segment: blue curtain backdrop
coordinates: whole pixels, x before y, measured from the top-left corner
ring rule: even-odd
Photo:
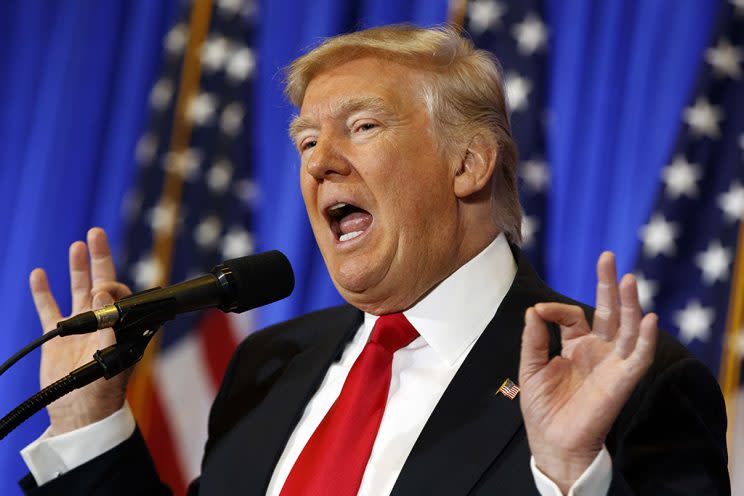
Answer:
[[[582,301],[593,302],[595,278],[594,262],[603,250],[609,249],[617,252],[619,271],[633,271],[639,246],[638,230],[646,222],[660,187],[660,168],[668,163],[680,126],[681,109],[688,103],[720,1],[665,1],[623,0],[596,2],[588,0],[554,0],[547,3],[548,25],[552,32],[552,51],[550,56],[548,156],[553,180],[547,215],[547,279],[556,289]]]
[[[134,175],[133,148],[147,120],[147,94],[159,71],[162,38],[176,15],[177,1],[9,1],[4,2],[0,23],[0,202],[0,274],[0,313],[4,325],[0,333],[0,356],[4,359],[39,334],[38,325],[27,288],[27,274],[36,266],[46,267],[63,309],[68,308],[66,255],[68,243],[83,237],[88,226],[104,225],[116,246],[120,239],[120,202]],[[659,170],[666,162],[678,131],[679,117],[701,63],[701,52],[719,2],[703,1],[551,0],[547,4],[552,42],[549,85],[550,119],[548,146],[553,179],[549,216],[547,279],[559,289],[586,302],[593,300],[594,262],[601,249],[617,250],[622,271],[631,270],[638,248],[638,227],[645,222],[658,189]],[[255,168],[262,201],[255,221],[258,249],[280,248],[290,256],[299,282],[293,298],[267,308],[260,316],[264,324],[339,301],[314,246],[297,186],[298,160],[286,137],[286,125],[292,110],[281,94],[282,66],[323,37],[354,28],[407,20],[420,24],[438,23],[446,18],[447,2],[321,0],[312,4],[299,0],[265,0],[259,4],[258,70],[252,115],[256,147]],[[40,434],[47,421],[42,413],[0,443],[0,494],[18,494],[15,481],[26,472],[16,451]],[[0,416],[38,389],[38,353],[0,378]]]
[[[115,246],[120,240],[120,202],[133,177],[133,149],[147,117],[148,94],[159,69],[162,38],[176,13],[177,1],[121,1],[117,2],[16,0],[3,2],[0,18],[0,159],[0,312],[2,324],[0,331],[0,353],[2,361],[41,333],[27,285],[29,271],[38,266],[46,267],[63,312],[69,311],[67,248],[71,242],[83,237],[89,225],[105,226]],[[0,495],[20,494],[16,481],[27,472],[17,451],[42,433],[48,421],[45,413],[39,413],[0,443]],[[0,377],[0,412],[4,415],[38,389],[38,352]]]

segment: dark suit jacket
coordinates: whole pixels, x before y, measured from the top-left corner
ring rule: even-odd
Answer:
[[[496,393],[505,378],[517,379],[521,335],[526,308],[542,301],[571,302],[544,285],[523,257],[519,256],[516,279],[496,314],[456,374],[418,438],[393,490],[392,495],[479,495],[522,496],[537,493],[529,467],[530,454],[518,402]],[[225,495],[264,495],[276,464],[305,407],[321,383],[329,366],[338,358],[362,321],[362,313],[347,305],[310,314],[250,335],[235,352],[211,411],[202,475],[190,486],[190,494]],[[671,337],[661,332],[654,363],[624,407],[605,442],[613,458],[613,476],[610,495],[730,495],[725,440],[726,420],[722,395],[712,374]],[[139,432],[121,445],[39,488],[29,475],[21,483],[28,495],[67,494],[169,494],[169,490],[160,483]],[[551,328],[551,354],[560,352],[559,332]]]

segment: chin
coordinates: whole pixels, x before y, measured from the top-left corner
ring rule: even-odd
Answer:
[[[338,279],[334,278],[333,281],[337,289],[345,301],[360,310],[375,315],[380,315],[403,311],[413,305],[417,299],[407,289],[397,285],[391,286],[390,281],[383,281],[376,279],[376,284],[372,284],[369,279],[362,278],[362,274],[356,274],[356,277],[347,279],[342,278]],[[369,278],[369,274],[364,274]]]
[[[337,263],[335,269],[331,273],[332,278],[337,287],[342,294],[363,294],[380,282],[381,277],[378,276],[377,272],[371,268],[369,264],[362,260],[356,260]]]

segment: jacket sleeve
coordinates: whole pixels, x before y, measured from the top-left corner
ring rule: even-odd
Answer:
[[[121,495],[165,496],[171,494],[171,490],[160,481],[143,438],[137,428],[129,439],[103,454],[41,486],[37,486],[32,474],[28,474],[19,482],[24,494],[29,496],[66,495],[75,494],[116,496]]]
[[[707,368],[695,358],[685,358],[649,377],[643,388],[638,388],[629,401],[633,408],[625,408],[607,439],[608,448],[613,455],[613,480],[608,494],[614,496],[639,495],[691,495],[698,496],[731,494],[727,464],[725,407],[719,386]]]

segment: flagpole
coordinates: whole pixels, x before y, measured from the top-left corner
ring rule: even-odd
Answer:
[[[467,7],[468,0],[450,0],[449,5],[448,16],[449,24],[461,30],[464,24],[464,19]]]
[[[189,35],[182,64],[179,87],[174,113],[167,164],[165,168],[164,183],[158,206],[171,212],[170,224],[154,230],[153,257],[159,270],[156,285],[166,286],[169,282],[172,265],[175,235],[183,189],[184,178],[180,171],[181,163],[188,148],[191,139],[192,125],[186,114],[188,106],[198,92],[201,75],[201,61],[199,55],[201,47],[209,30],[212,11],[212,0],[198,0],[193,2],[189,23]],[[160,333],[153,337],[140,363],[135,369],[129,385],[128,398],[139,427],[146,440],[150,432],[152,417],[151,402],[147,400],[152,396],[152,376],[155,358],[160,345]]]
[[[727,443],[729,447],[733,445],[733,436],[736,419],[736,404],[741,368],[741,354],[739,348],[742,327],[744,323],[744,222],[740,222],[730,296],[726,328],[722,345],[723,347],[720,375],[720,381],[726,404],[728,422]]]

